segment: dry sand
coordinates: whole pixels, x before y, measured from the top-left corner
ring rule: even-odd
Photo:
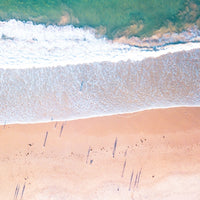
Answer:
[[[16,125],[12,125],[0,126],[0,199],[5,200],[12,200],[16,195],[18,200],[23,196],[23,200],[66,200],[70,199],[74,200],[83,199],[91,200],[96,199],[102,200],[106,199],[113,200],[119,199],[126,200],[163,200],[180,199],[195,200],[200,199],[200,108],[176,108],[151,110],[130,114],[112,116],[77,120],[66,122],[55,122],[38,124]],[[47,130],[48,134],[45,146],[43,146]],[[116,150],[113,155],[113,148],[116,140]],[[63,130],[60,138],[60,130],[63,125]],[[133,171],[132,182],[130,185],[131,175]],[[16,191],[17,184],[19,186]]]

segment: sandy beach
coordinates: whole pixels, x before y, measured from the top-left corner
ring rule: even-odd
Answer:
[[[116,199],[131,200],[170,200],[174,199],[189,200],[199,200],[200,191],[200,107],[191,107],[189,108],[177,108],[149,110],[135,113],[62,122],[56,122],[36,124],[6,125],[0,127],[0,199],[9,200],[15,199],[16,200],[80,200],[84,199],[91,200]]]

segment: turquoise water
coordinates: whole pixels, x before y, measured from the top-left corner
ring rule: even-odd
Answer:
[[[4,20],[15,19],[27,21],[31,20],[36,23],[53,24],[62,24],[61,21],[62,16],[67,16],[67,20],[63,20],[63,24],[72,24],[79,27],[89,26],[98,29],[100,33],[105,34],[108,38],[112,38],[122,36],[122,35],[143,37],[152,35],[157,30],[163,27],[179,32],[185,29],[186,24],[195,24],[200,27],[200,1],[198,0],[142,0],[68,0],[0,0],[0,20]]]

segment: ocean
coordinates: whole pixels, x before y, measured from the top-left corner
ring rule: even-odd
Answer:
[[[0,0],[0,124],[48,122],[54,120],[69,120],[92,117],[135,112],[148,109],[187,106],[200,106],[200,0],[179,0],[175,1],[153,0],[146,1],[142,0],[107,1],[103,0],[45,0]]]

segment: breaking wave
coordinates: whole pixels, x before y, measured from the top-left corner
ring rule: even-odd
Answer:
[[[113,42],[104,38],[96,38],[93,29],[74,28],[73,26],[52,26],[54,25],[46,26],[41,24],[35,25],[31,22],[24,22],[13,20],[6,22],[0,22],[0,67],[5,69],[10,68],[28,68],[37,67],[35,68],[51,67],[91,63],[96,62],[105,62],[134,61],[139,61],[149,57],[157,57],[171,52],[172,53],[187,50],[195,49],[200,47],[200,43],[196,42],[190,42],[185,44],[165,45],[151,49],[145,48],[139,48],[132,46]],[[195,38],[196,37],[192,36],[191,41]]]

